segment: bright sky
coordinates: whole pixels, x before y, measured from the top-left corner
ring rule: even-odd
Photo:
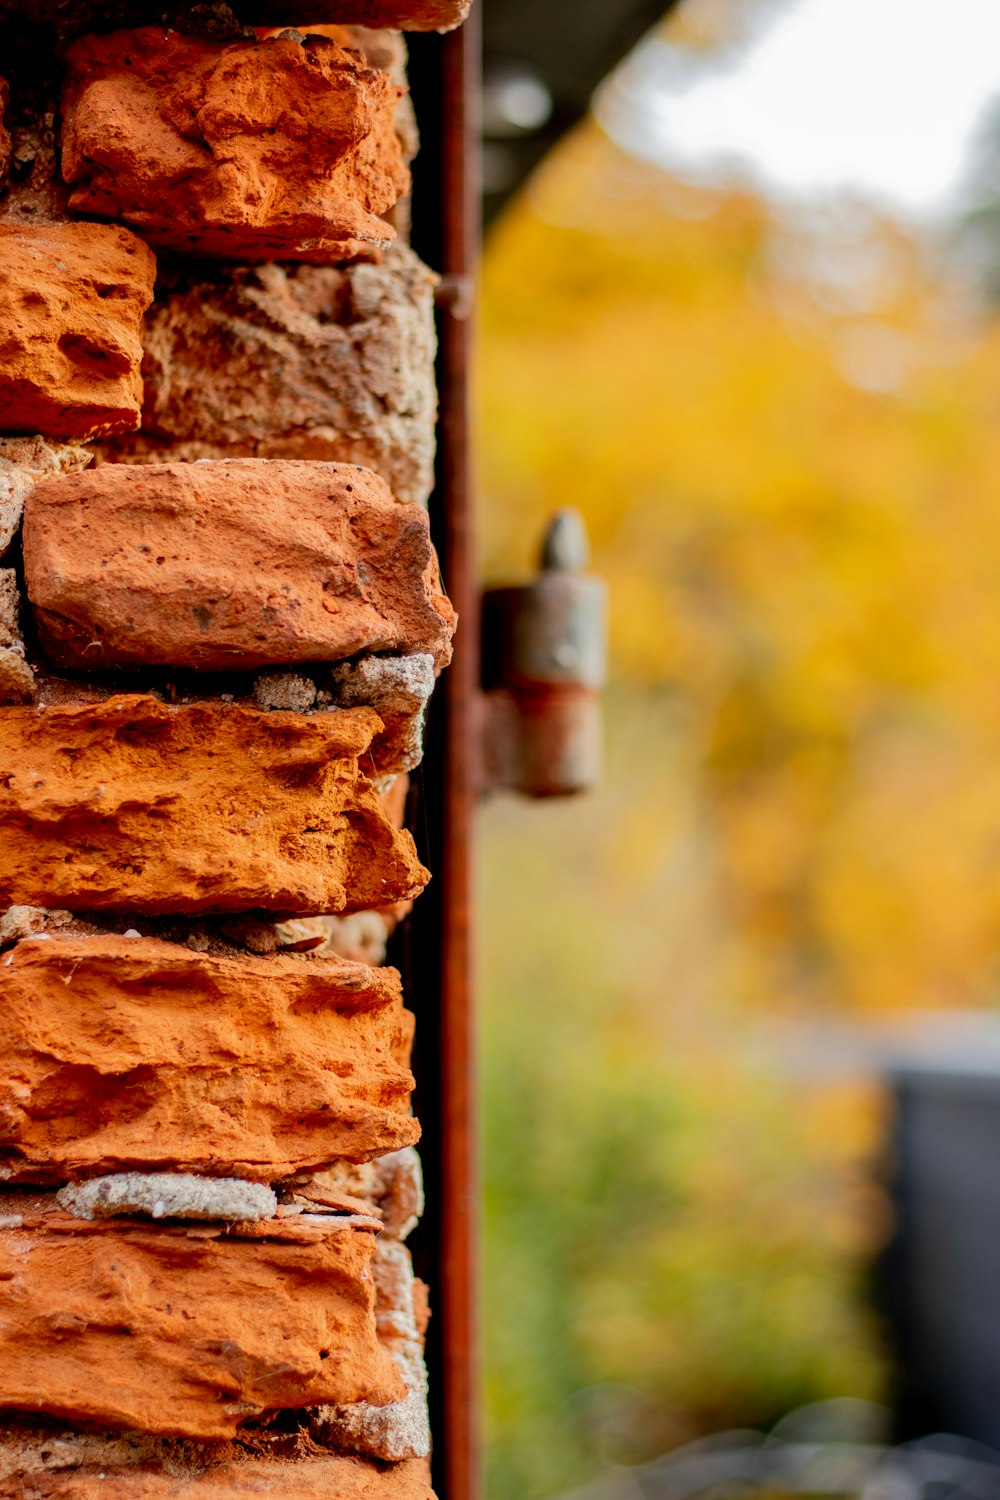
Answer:
[[[967,166],[969,149],[986,105],[1000,93],[1000,0],[794,0],[741,52],[709,67],[659,36],[646,41],[603,89],[595,105],[604,128],[627,150],[697,178],[729,166],[782,196],[816,198],[848,188],[920,216],[947,210]]]

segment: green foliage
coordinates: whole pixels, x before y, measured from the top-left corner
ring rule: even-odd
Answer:
[[[566,805],[524,806],[504,798],[484,812],[482,996],[482,1062],[487,1158],[485,1301],[491,1498],[532,1500],[594,1477],[610,1462],[640,1462],[700,1432],[740,1423],[768,1424],[800,1402],[842,1393],[877,1394],[881,1369],[874,1333],[858,1304],[858,1253],[866,1234],[850,1207],[850,1191],[870,1138],[868,1101],[829,1090],[794,1090],[768,1066],[741,1059],[747,1027],[725,998],[732,959],[713,907],[713,852],[696,811],[679,801],[686,777],[671,698],[645,689],[619,689],[611,704],[611,766],[603,792]]]

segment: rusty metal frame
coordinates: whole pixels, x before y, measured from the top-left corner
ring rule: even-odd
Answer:
[[[427,1183],[427,1213],[413,1240],[416,1270],[429,1285],[432,1314],[427,1346],[434,1453],[434,1485],[440,1500],[476,1500],[480,1490],[476,1251],[478,1203],[472,967],[473,828],[478,776],[476,725],[479,665],[479,601],[473,533],[473,485],[469,400],[473,288],[479,252],[478,125],[480,35],[476,5],[466,26],[445,36],[410,37],[410,79],[422,140],[414,181],[413,247],[443,276],[438,295],[438,383],[440,406],[436,484],[429,511],[446,587],[461,617],[453,664],[442,677],[432,700],[424,765],[415,777],[407,819],[434,878],[403,931],[393,958],[402,966],[409,1003],[417,1017],[415,1110],[423,1125],[422,1153]]]

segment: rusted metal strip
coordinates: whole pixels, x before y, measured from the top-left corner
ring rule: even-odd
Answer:
[[[478,1193],[475,1115],[475,1069],[471,979],[473,826],[477,792],[478,745],[475,716],[478,693],[478,593],[472,529],[472,475],[469,398],[472,323],[467,299],[460,299],[446,310],[441,322],[443,528],[439,537],[446,577],[456,580],[458,612],[465,623],[445,685],[446,787],[444,857],[441,868],[445,914],[440,1030],[443,1117],[441,1265],[442,1283],[444,1444],[442,1489],[446,1500],[472,1500],[478,1490],[478,1370],[476,1324],[476,1232]],[[478,134],[474,112],[480,58],[475,20],[444,42],[445,124],[442,158],[445,221],[444,272],[471,285],[478,249]]]
[[[473,534],[469,394],[472,326],[471,293],[479,251],[478,136],[479,33],[475,6],[469,23],[445,37],[411,40],[411,78],[423,142],[414,188],[414,245],[443,275],[438,299],[440,424],[436,490],[431,502],[432,533],[460,620],[453,663],[440,680],[432,704],[424,766],[417,779],[409,822],[435,875],[410,924],[402,957],[410,1001],[418,1016],[416,1111],[424,1127],[423,1152],[428,1188],[428,1213],[414,1244],[418,1273],[430,1282],[433,1314],[428,1340],[435,1487],[442,1500],[477,1500],[479,1471],[476,1238],[478,1197],[472,971],[473,822],[477,797],[478,740],[479,604]]]

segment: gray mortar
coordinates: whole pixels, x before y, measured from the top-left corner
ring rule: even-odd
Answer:
[[[385,1306],[376,1299],[376,1316],[381,1339],[389,1341],[387,1345],[406,1385],[406,1396],[401,1400],[380,1408],[363,1401],[354,1404],[318,1407],[309,1415],[313,1436],[323,1444],[390,1463],[427,1456],[432,1448],[428,1409],[428,1380],[421,1339],[414,1316],[414,1280],[411,1257],[399,1241],[380,1239],[376,1246],[373,1268],[377,1285],[379,1262],[392,1268],[391,1281],[403,1291],[401,1304]]]
[[[14,569],[2,568],[0,572],[0,702],[28,702],[34,695],[35,682],[33,672],[26,659],[24,644],[20,629],[20,599]]]
[[[383,1407],[375,1407],[363,1401],[347,1406],[317,1408],[310,1416],[313,1436],[324,1445],[391,1463],[428,1456],[432,1448],[428,1408],[428,1383],[425,1363],[419,1342],[414,1340],[392,1350],[392,1357],[407,1387],[407,1394],[402,1400]]]
[[[80,1184],[71,1184],[57,1194],[58,1203],[79,1218],[90,1219],[126,1215],[141,1215],[155,1218],[242,1221],[255,1221],[273,1218],[277,1210],[277,1200],[270,1188],[233,1178],[210,1179],[181,1173],[125,1173],[96,1178]]]
[[[47,914],[44,909],[25,905],[14,905],[5,910],[0,916],[0,945],[7,945],[45,931]]]
[[[424,1213],[425,1203],[421,1159],[414,1146],[407,1146],[381,1156],[373,1164],[376,1178],[375,1197],[383,1213],[386,1236],[404,1241],[415,1227]]]
[[[298,673],[277,670],[261,672],[254,681],[253,692],[257,705],[264,710],[282,710],[304,713],[309,711],[316,705],[317,693],[316,685],[310,678]]]
[[[355,960],[361,954],[365,962],[381,967],[385,960],[389,929],[385,917],[377,911],[362,911],[345,916],[325,915],[311,918],[293,919],[275,924],[274,931],[279,948],[318,937],[324,940],[312,951],[317,957],[330,952]]]
[[[41,437],[0,437],[0,557],[4,554],[11,543],[20,525],[25,495],[39,482],[46,477],[84,467],[91,461],[92,454],[81,445],[53,442]]]
[[[435,684],[433,656],[428,653],[416,653],[408,656],[366,656],[354,662],[343,663],[331,669],[330,680],[336,702],[342,707],[370,706],[379,713],[385,724],[385,731],[391,742],[394,763],[400,771],[410,771],[420,764],[423,754],[423,728],[426,706]]]
[[[340,664],[332,669],[331,682],[339,705],[345,707],[370,706],[379,711],[402,715],[419,713],[425,706],[434,688],[434,657],[428,653],[417,653],[406,656],[366,656],[357,661]]]

